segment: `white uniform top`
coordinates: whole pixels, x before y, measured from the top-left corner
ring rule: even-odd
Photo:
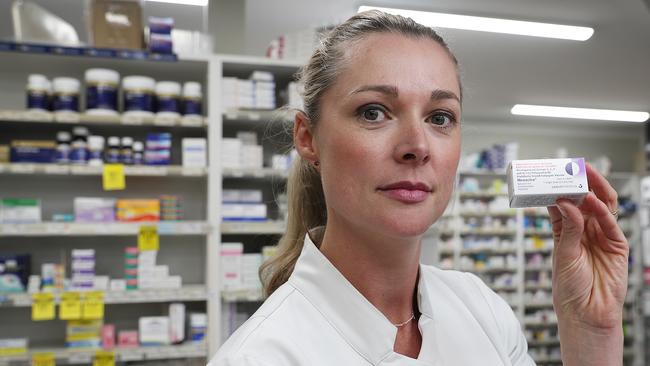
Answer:
[[[477,277],[471,274],[419,265],[418,304],[421,314],[418,324],[422,337],[422,346],[417,360],[392,351],[398,329],[354,287],[329,261],[306,234],[302,252],[288,281],[276,290],[252,316],[221,347],[208,366],[342,366],[371,365],[391,366],[500,365],[526,366],[535,364],[527,353],[527,344],[519,323],[508,304]]]

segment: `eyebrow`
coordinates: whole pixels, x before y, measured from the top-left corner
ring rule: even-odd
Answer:
[[[356,89],[348,94],[351,95],[363,92],[372,91],[381,93],[396,98],[398,95],[398,90],[396,87],[389,85],[365,85]],[[432,91],[430,99],[434,101],[449,99],[454,99],[460,103],[460,99],[454,92],[447,90],[441,89],[437,89]]]

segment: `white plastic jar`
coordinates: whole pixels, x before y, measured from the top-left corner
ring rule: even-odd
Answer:
[[[122,81],[123,103],[123,107],[124,115],[149,117],[153,116],[154,106],[154,95],[156,84],[154,79],[146,76],[133,75],[124,77]]]
[[[33,111],[49,111],[49,100],[51,92],[51,85],[48,79],[44,75],[38,74],[31,74],[28,76],[27,91],[27,97],[26,99],[27,109]]]
[[[85,74],[86,90],[86,113],[97,115],[113,115],[117,114],[118,89],[120,76],[118,72],[108,69],[94,68],[86,70]]]
[[[67,77],[57,77],[52,80],[53,92],[53,104],[52,102],[53,111],[58,112],[79,112],[79,103],[80,83],[78,79]]]
[[[156,83],[156,106],[157,116],[172,118],[176,118],[180,117],[180,107],[181,87],[180,83],[169,81],[161,81]]]
[[[182,105],[183,115],[190,116],[202,116],[202,95],[201,84],[197,82],[185,82],[183,86],[183,96]]]
[[[89,157],[88,164],[92,166],[101,166],[103,163],[103,154],[105,142],[105,137],[96,135],[92,135],[88,137],[88,145]]]

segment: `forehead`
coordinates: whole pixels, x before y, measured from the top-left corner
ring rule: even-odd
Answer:
[[[434,89],[446,89],[460,95],[460,86],[458,82],[456,66],[447,51],[439,44],[433,40],[424,37],[418,38],[401,34],[379,33],[367,36],[351,44],[346,50],[346,59],[343,70],[334,86],[340,92],[352,90],[360,85],[371,84],[384,84],[396,86],[400,91],[420,91],[429,93]]]

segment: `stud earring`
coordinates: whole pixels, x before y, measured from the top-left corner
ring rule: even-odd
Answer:
[[[315,167],[318,167],[320,164],[321,163],[317,160],[315,160],[313,164],[314,164]]]

